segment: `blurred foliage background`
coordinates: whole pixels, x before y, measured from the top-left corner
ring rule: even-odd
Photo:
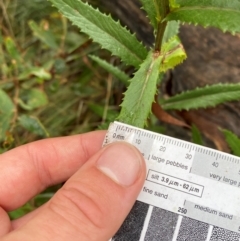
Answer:
[[[90,131],[107,122],[115,117],[122,98],[122,91],[123,85],[104,71],[89,59],[88,55],[92,53],[117,64],[118,60],[110,55],[96,44],[92,43],[85,35],[80,33],[79,29],[73,26],[54,9],[47,0],[0,0],[0,121],[0,153],[19,145],[42,138],[75,134]]]
[[[57,10],[46,0],[0,0],[0,153],[20,145],[36,140],[51,137],[69,135],[91,131],[105,125],[115,118],[118,112],[118,107],[121,102],[124,85],[91,61],[88,55],[92,53],[103,58],[112,63],[120,65],[119,61],[90,40],[75,27],[59,14]],[[33,199],[23,207],[10,213],[11,218],[17,218],[41,205],[49,199],[60,186],[56,186],[48,189]]]

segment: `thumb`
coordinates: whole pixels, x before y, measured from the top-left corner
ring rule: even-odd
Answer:
[[[46,206],[34,218],[21,228],[11,233],[12,238],[7,240],[23,240],[27,241],[33,238],[38,241],[42,240],[61,241],[69,240],[74,241],[107,241],[115,234],[131,209],[141,189],[145,179],[146,171],[144,160],[141,154],[136,148],[129,144],[122,142],[118,142],[106,146],[97,153],[74,174],[56,194]]]

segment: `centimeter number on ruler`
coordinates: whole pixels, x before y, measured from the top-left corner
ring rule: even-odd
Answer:
[[[163,135],[155,133],[118,122],[114,122],[110,126],[107,134],[105,138],[105,144],[111,143],[115,141],[126,141],[134,145],[140,150],[146,161],[147,169],[147,174],[144,186],[138,198],[138,200],[182,215],[236,232],[240,233],[240,162],[240,158],[215,150]]]

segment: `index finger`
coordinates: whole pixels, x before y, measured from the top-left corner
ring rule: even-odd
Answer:
[[[0,191],[1,195],[0,202],[0,206],[9,211],[17,208],[25,203],[34,196],[42,191],[47,187],[64,181],[72,175],[94,154],[101,148],[106,131],[96,131],[85,134],[66,137],[52,138],[35,142],[21,146],[5,153],[0,155]]]

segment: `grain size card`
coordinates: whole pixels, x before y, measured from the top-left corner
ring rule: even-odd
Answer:
[[[147,170],[146,180],[139,196],[131,211],[121,227],[110,241],[223,241],[240,241],[240,162],[240,158],[218,151],[177,139],[138,128],[118,122],[115,122],[110,125],[104,141],[104,145],[117,141],[125,141],[137,147],[143,155],[146,162]]]

